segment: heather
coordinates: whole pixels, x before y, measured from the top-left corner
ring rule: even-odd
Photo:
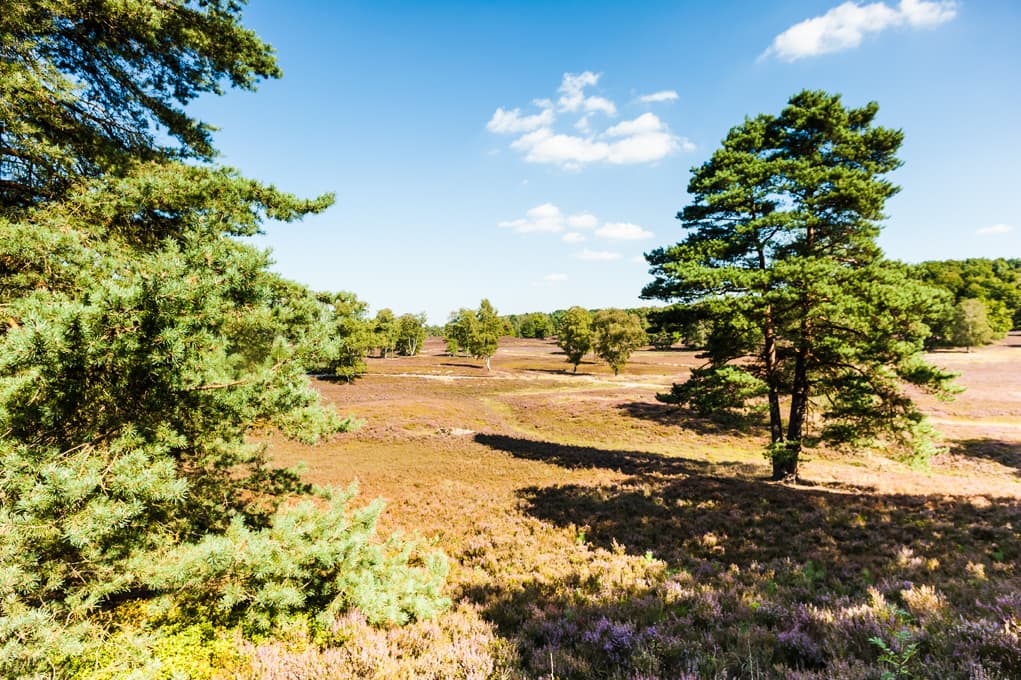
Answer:
[[[376,653],[378,677],[832,678],[841,677],[1010,678],[1021,665],[1017,523],[1019,504],[1016,378],[1006,368],[1018,341],[1016,334],[1007,343],[974,353],[933,354],[929,359],[960,374],[966,390],[955,402],[923,401],[948,435],[945,450],[923,471],[875,451],[813,449],[799,484],[771,482],[769,464],[755,446],[766,424],[753,420],[715,421],[655,400],[657,390],[698,361],[691,352],[641,350],[617,379],[606,366],[584,361],[575,377],[552,342],[506,340],[487,375],[479,364],[445,356],[437,338],[419,358],[370,362],[369,375],[352,385],[322,385],[326,399],[358,411],[367,423],[333,453],[270,440],[278,461],[308,460],[307,477],[319,481],[357,474],[365,490],[391,499],[385,524],[431,537],[453,560],[446,590],[456,605],[427,625],[435,632],[431,643],[411,648],[403,635],[366,628],[338,644],[309,642],[290,656],[274,643],[262,647],[253,673],[283,678],[284,669],[349,667],[351,655]],[[424,657],[434,666],[426,673],[417,664]],[[451,638],[454,629],[471,638]]]

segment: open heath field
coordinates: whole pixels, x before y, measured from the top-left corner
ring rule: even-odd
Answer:
[[[452,566],[446,587],[453,606],[436,619],[393,630],[373,629],[352,616],[342,650],[270,642],[253,651],[263,677],[331,676],[586,678],[860,677],[1007,678],[1021,674],[1021,540],[1021,335],[973,352],[932,353],[932,362],[959,373],[963,392],[952,403],[923,399],[924,409],[947,439],[928,469],[914,469],[880,451],[809,450],[798,484],[772,483],[762,448],[769,434],[755,418],[733,423],[701,419],[654,398],[702,362],[691,351],[638,351],[619,375],[587,359],[575,374],[551,341],[503,339],[488,374],[477,360],[447,356],[439,339],[430,339],[418,357],[369,360],[368,373],[351,384],[319,382],[320,392],[342,412],[364,420],[359,430],[313,448],[269,436],[269,452],[276,465],[304,464],[308,482],[345,486],[357,478],[363,502],[380,496],[388,500],[380,529],[414,535],[448,554]]]

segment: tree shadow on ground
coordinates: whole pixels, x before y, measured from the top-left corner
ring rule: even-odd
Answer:
[[[485,370],[485,366],[481,363],[475,363],[461,362],[450,361],[446,362],[442,362],[438,365],[445,367],[478,369]]]
[[[953,442],[950,448],[950,454],[970,458],[980,458],[992,461],[1014,469],[1016,475],[1021,475],[1021,442],[1013,441],[1007,441],[989,438],[973,438]]]
[[[820,674],[800,677],[877,677],[883,669],[872,637],[889,638],[920,614],[896,614],[909,605],[900,594],[917,586],[934,587],[946,601],[935,604],[951,622],[983,618],[973,630],[996,631],[1016,614],[1021,592],[1021,545],[1015,530],[1021,523],[1019,498],[971,499],[967,497],[877,493],[874,489],[849,485],[843,489],[772,483],[753,477],[712,474],[722,466],[634,451],[618,451],[480,434],[476,442],[530,460],[539,460],[570,469],[596,467],[618,470],[630,476],[616,482],[526,487],[518,490],[519,508],[524,514],[577,535],[578,549],[607,551],[579,555],[569,548],[535,557],[497,556],[493,564],[534,559],[534,575],[509,585],[497,580],[472,586],[465,593],[503,633],[520,640],[523,664],[537,675],[551,672],[546,660],[556,656],[558,677],[632,677],[618,672],[623,666],[635,671],[650,647],[657,656],[657,669],[644,677],[774,677],[772,673],[756,674],[741,665],[753,655],[760,669],[779,669],[775,677],[815,667]],[[945,635],[934,652],[941,666],[917,677],[969,677],[956,651],[967,647],[970,659],[986,656],[1002,668],[1015,667],[1017,644],[990,631],[975,639],[963,623],[960,631]],[[852,673],[841,662],[874,664],[868,674]],[[461,558],[467,566],[482,566],[472,552]]]
[[[851,494],[817,489],[795,488],[756,481],[694,474],[675,480],[647,478],[596,487],[579,485],[523,488],[520,492],[524,510],[532,516],[562,526],[586,526],[588,540],[609,550],[618,544],[634,555],[651,553],[674,564],[704,567],[706,563],[751,568],[765,564],[779,564],[789,557],[801,562],[812,561],[828,586],[838,592],[862,591],[869,585],[862,572],[878,576],[888,573],[892,565],[917,559],[919,566],[931,564],[963,574],[966,561],[985,556],[998,563],[1013,563],[1021,554],[1013,528],[1021,518],[1017,499],[1000,499],[990,507],[978,507],[966,499],[900,495]],[[969,546],[968,554],[962,554],[961,546]]]
[[[596,468],[612,470],[635,476],[663,475],[670,476],[708,473],[713,464],[702,461],[672,457],[648,452],[613,450],[582,446],[566,445],[552,442],[513,437],[499,434],[478,433],[473,437],[476,442],[487,447],[509,453],[516,457],[545,462],[571,469],[585,469]],[[761,475],[762,469],[754,465],[739,463],[724,463],[737,474]]]
[[[1021,503],[1016,497],[976,503],[965,497],[876,493],[872,488],[849,485],[839,488],[795,486],[769,482],[757,475],[762,469],[749,464],[727,464],[722,466],[636,451],[620,451],[566,445],[497,435],[477,434],[474,441],[522,458],[539,460],[571,469],[597,467],[619,471],[632,477],[620,482],[595,486],[579,484],[524,488],[519,491],[523,509],[532,516],[562,526],[588,526],[588,540],[602,547],[624,546],[629,553],[642,556],[648,551],[671,561],[707,560],[744,567],[792,557],[826,566],[835,587],[851,578],[859,583],[863,568],[876,574],[908,552],[920,560],[937,560],[939,565],[957,564],[985,554],[1004,564],[1021,559],[1021,546],[1014,529],[1021,521]],[[738,476],[712,474],[721,467]],[[971,554],[962,553],[961,546],[970,546]]]
[[[618,409],[631,417],[689,430],[701,434],[713,434],[734,433],[767,437],[765,414],[760,413],[725,413],[710,417],[700,416],[691,410],[677,405],[657,402],[635,401],[618,405]]]
[[[537,368],[533,367],[522,369],[529,373],[542,373],[558,375],[566,375],[571,376],[576,375],[579,377],[591,377],[598,375],[587,371],[583,368],[576,372],[573,370],[573,366],[568,365],[563,368]]]

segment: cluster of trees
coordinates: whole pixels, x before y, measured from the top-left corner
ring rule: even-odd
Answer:
[[[57,677],[106,672],[94,664],[113,663],[119,676],[158,675],[149,650],[165,632],[197,622],[263,632],[294,618],[320,628],[352,606],[379,623],[431,615],[446,603],[438,592],[446,566],[441,555],[373,537],[379,504],[352,511],[350,492],[306,487],[293,471],[271,469],[250,435],[256,427],[272,426],[309,442],[350,429],[355,423],[322,406],[305,373],[316,360],[347,367],[357,363],[359,341],[346,325],[358,317],[359,303],[349,294],[317,295],[268,271],[269,255],[234,237],[256,234],[265,218],[289,221],[327,209],[333,197],[300,199],[216,165],[209,127],[183,109],[196,96],[280,75],[270,47],[241,24],[238,2],[89,3],[39,0],[4,4],[0,16],[3,74],[0,84],[0,451],[0,676]]]
[[[378,351],[379,357],[386,358],[395,354],[403,356],[414,356],[418,354],[426,336],[426,317],[424,313],[418,314],[404,314],[398,317],[387,307],[378,312],[371,325],[373,342],[370,347]]]
[[[943,313],[934,324],[930,344],[934,346],[948,346],[967,347],[985,344],[1003,337],[1012,329],[1021,328],[1021,259],[976,259],[932,261],[912,266],[912,272],[919,280],[948,292],[948,302]]]
[[[556,332],[556,344],[567,354],[567,360],[576,371],[584,356],[591,352],[608,363],[616,376],[636,349],[649,344],[643,317],[630,311],[610,308],[593,312],[577,306],[551,314],[533,313],[500,317],[487,299],[483,299],[477,310],[462,308],[451,314],[443,332],[448,351],[452,356],[463,353],[484,361],[486,369],[490,370],[491,358],[497,352],[500,336],[516,334],[520,337],[546,338],[547,333]]]
[[[931,453],[930,429],[902,386],[907,382],[942,396],[950,394],[950,375],[927,364],[920,355],[931,332],[929,310],[938,308],[943,292],[921,283],[904,265],[886,260],[875,243],[885,201],[898,190],[885,176],[901,164],[896,156],[903,133],[873,125],[878,105],[847,109],[838,96],[805,90],[791,98],[779,115],[758,115],[731,129],[720,148],[701,166],[694,168],[688,189],[693,201],[677,215],[689,233],[682,242],[647,254],[655,279],[643,289],[643,297],[680,303],[690,320],[711,319],[705,355],[709,363],[662,398],[704,410],[745,407],[749,399],[767,398],[771,439],[768,449],[775,479],[796,478],[801,449],[812,433],[811,412],[817,413],[823,426],[815,435],[829,440],[902,442],[921,458]]]
[[[491,358],[497,351],[500,337],[511,333],[512,329],[507,319],[499,316],[488,299],[482,299],[477,310],[462,308],[452,313],[444,329],[444,337],[448,351],[452,356],[463,353],[483,361],[487,371],[491,370]]]
[[[1012,329],[1021,327],[1021,259],[988,259],[976,258],[959,261],[932,261],[908,266],[907,271],[911,277],[943,292],[932,297],[925,311],[925,321],[930,332],[925,341],[925,347],[970,347],[984,345],[1003,338]],[[681,305],[648,310],[650,341],[656,347],[679,341],[692,348],[703,349],[707,347],[718,323],[707,307]],[[725,321],[720,321],[720,328],[727,329]]]
[[[505,317],[510,325],[512,336],[523,338],[545,339],[554,335],[556,331],[553,315],[540,312],[533,312],[520,315],[511,314]]]
[[[644,323],[639,315],[624,310],[611,308],[597,311],[593,314],[583,308],[576,306],[563,312],[559,317],[557,344],[566,354],[568,363],[572,363],[575,373],[583,357],[590,352],[609,364],[615,376],[623,368],[634,351],[649,343]]]

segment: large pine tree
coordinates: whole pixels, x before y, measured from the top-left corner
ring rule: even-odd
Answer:
[[[825,425],[820,434],[837,439],[876,439],[891,435],[922,448],[923,418],[899,385],[908,381],[945,395],[950,377],[926,364],[919,357],[928,329],[923,322],[925,308],[945,302],[938,293],[913,281],[900,266],[884,259],[876,241],[885,201],[898,190],[884,176],[900,165],[896,155],[903,133],[872,124],[879,107],[873,102],[861,108],[846,108],[838,96],[807,91],[794,95],[779,116],[761,115],[734,128],[708,161],[694,170],[688,189],[693,201],[677,215],[690,233],[681,243],[648,254],[654,278],[642,295],[700,307],[715,320],[707,352],[711,365],[674,390],[676,399],[693,402],[709,392],[728,393],[724,385],[737,379],[741,387],[729,393],[752,396],[760,392],[748,386],[748,376],[763,382],[768,401],[774,478],[796,478],[801,447],[809,432],[811,410],[818,408]],[[781,404],[785,398],[789,406],[785,420]]]
[[[262,447],[247,438],[258,427],[274,426],[307,441],[334,434],[352,424],[321,405],[304,372],[317,302],[304,290],[268,272],[268,255],[234,238],[257,233],[264,218],[290,221],[327,208],[332,197],[302,200],[213,165],[209,127],[185,114],[182,107],[201,92],[218,92],[223,82],[244,87],[278,72],[269,47],[240,24],[240,4],[232,0],[100,3],[83,0],[42,0],[0,3],[0,524],[0,674],[10,677],[65,675],[69,664],[103,656],[85,651],[144,611],[168,619],[193,616],[265,629],[287,616],[328,615],[358,605],[374,621],[400,621],[435,610],[444,563],[430,557],[428,569],[408,566],[409,552],[371,540],[378,506],[351,515],[345,508],[350,495],[323,490],[319,508],[281,502],[305,489],[293,473],[268,468]],[[125,620],[115,614],[125,603],[133,614]]]

